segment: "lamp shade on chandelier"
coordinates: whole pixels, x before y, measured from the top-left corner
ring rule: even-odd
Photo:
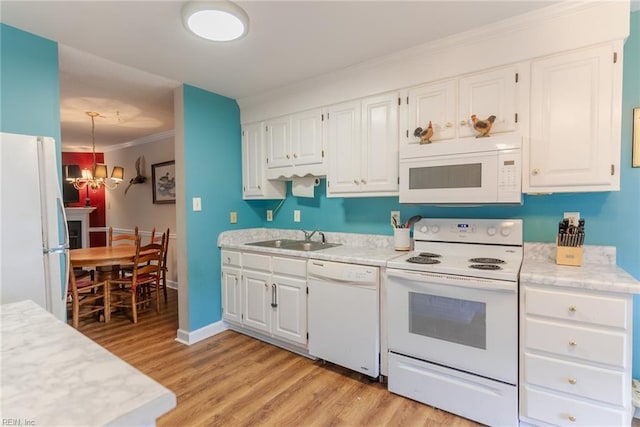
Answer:
[[[67,165],[65,168],[65,179],[73,184],[74,187],[79,190],[85,188],[95,191],[99,190],[102,186],[112,189],[116,188],[124,178],[124,168],[120,166],[114,166],[109,180],[107,173],[107,164],[96,163],[95,138],[95,117],[99,116],[99,113],[93,112],[85,112],[91,119],[92,126],[91,131],[93,159],[91,170],[87,169],[81,170],[79,165]]]

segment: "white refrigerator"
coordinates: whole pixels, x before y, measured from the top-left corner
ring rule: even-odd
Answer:
[[[66,322],[66,298],[68,278],[68,232],[60,186],[55,143],[52,138],[4,133],[0,133],[0,303],[4,304],[27,299],[32,300],[62,320]]]

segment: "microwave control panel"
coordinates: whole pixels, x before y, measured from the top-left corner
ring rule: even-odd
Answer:
[[[514,196],[521,193],[521,150],[507,150],[500,153],[498,157],[498,198],[504,200],[504,197]]]

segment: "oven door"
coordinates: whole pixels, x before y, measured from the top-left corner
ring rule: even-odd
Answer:
[[[387,284],[388,342],[389,351],[494,379],[515,385],[517,378],[517,354],[518,350],[517,331],[517,284],[512,282],[460,276],[415,272],[387,268]]]

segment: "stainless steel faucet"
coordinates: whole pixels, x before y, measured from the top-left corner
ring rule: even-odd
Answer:
[[[322,231],[316,230],[309,232],[302,229],[300,230],[303,231],[304,235],[305,241],[310,241],[312,236],[316,233],[317,233],[321,236],[322,242],[322,243],[326,243],[326,240],[325,235]]]

